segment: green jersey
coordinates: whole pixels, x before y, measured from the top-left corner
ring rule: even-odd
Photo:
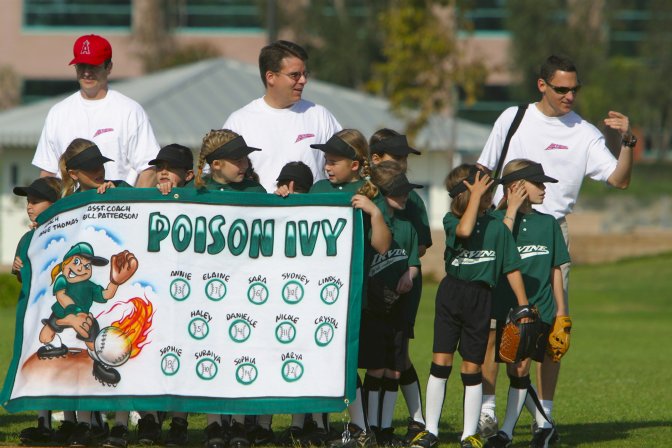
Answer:
[[[103,287],[89,280],[75,283],[68,283],[65,277],[61,274],[56,278],[52,294],[56,295],[58,291],[65,290],[65,294],[73,300],[75,306],[79,308],[83,312],[88,313],[93,303],[93,302],[104,303],[107,301],[103,298]],[[52,306],[52,310],[55,316],[60,319],[69,314],[57,300]]]
[[[444,255],[446,273],[463,281],[474,282],[483,282],[493,288],[502,273],[507,273],[520,268],[521,260],[511,233],[501,220],[496,218],[489,212],[478,217],[471,235],[466,239],[456,237],[456,228],[460,221],[458,217],[449,212],[445,216],[443,220],[444,229],[446,234],[446,249]]]
[[[267,193],[267,191],[257,182],[248,179],[244,179],[240,182],[223,184],[216,181],[210,176],[208,176],[203,179],[205,183],[204,188],[208,190],[214,190],[234,192],[252,192]],[[194,184],[196,183],[184,185],[186,187],[200,188]]]
[[[522,261],[520,269],[524,280],[526,293],[530,304],[535,305],[538,309],[542,320],[551,325],[557,311],[550,279],[552,269],[570,261],[569,254],[559,224],[553,216],[534,211],[528,214],[517,213],[512,234]],[[493,293],[494,300],[492,311],[494,319],[505,320],[509,310],[518,304],[509,283],[501,279]],[[493,212],[493,216],[500,220],[504,219],[505,213],[504,209]]]
[[[34,229],[25,233],[21,238],[17,246],[15,253],[15,258],[20,258],[22,262],[26,265],[26,259],[22,258],[21,257],[21,254],[27,250],[27,247],[32,234],[34,233]],[[12,274],[16,275],[19,282],[22,282],[20,271],[16,271],[12,270]],[[20,300],[23,296],[22,294],[19,297]]]
[[[412,190],[409,194],[405,209],[401,210],[395,210],[394,215],[410,221],[414,228],[418,236],[418,245],[428,248],[432,246],[433,242],[432,243],[431,231],[428,220],[428,216],[424,201],[416,191]]]
[[[353,182],[342,183],[338,184],[332,183],[326,179],[324,179],[317,182],[311,186],[309,193],[347,193],[356,194],[359,189],[364,185],[365,181],[361,179]]]

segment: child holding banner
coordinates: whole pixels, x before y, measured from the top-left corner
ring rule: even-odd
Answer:
[[[446,186],[452,199],[450,209],[443,220],[446,237],[445,265],[446,274],[437,291],[435,312],[433,354],[426,394],[426,430],[420,433],[411,443],[412,448],[430,448],[438,444],[438,429],[444,399],[447,380],[452,370],[455,351],[459,349],[462,358],[461,377],[464,387],[462,448],[482,448],[483,443],[477,432],[482,396],[482,379],[481,368],[485,355],[488,337],[493,287],[499,279],[500,275],[505,274],[520,305],[527,305],[527,299],[520,269],[521,261],[511,233],[501,220],[494,217],[488,212],[491,204],[493,179],[472,165],[461,165],[451,171],[446,181]]]
[[[18,281],[22,283],[21,269],[25,266],[20,255],[27,250],[27,246],[37,225],[36,220],[39,215],[59,199],[62,187],[62,181],[55,177],[43,177],[35,180],[27,187],[15,187],[13,191],[15,195],[25,197],[27,201],[26,209],[31,229],[21,238],[17,247],[12,269],[12,273],[17,277]],[[48,444],[69,438],[75,423],[75,414],[71,411],[65,412],[65,418],[59,430],[53,431],[51,425],[51,411],[41,409],[38,413],[37,426],[23,429],[18,436],[23,445]]]
[[[403,441],[407,444],[420,432],[425,429],[425,422],[423,414],[421,389],[417,374],[408,352],[409,342],[405,343],[406,355],[406,361],[399,378],[399,385],[404,396],[410,417],[408,421],[407,431]],[[407,170],[407,159],[410,154],[420,155],[419,151],[409,146],[406,136],[402,135],[391,129],[384,128],[375,132],[370,139],[371,162],[376,165],[384,161],[394,161],[400,164],[405,174]],[[410,221],[418,235],[418,256],[422,257],[432,244],[431,231],[429,225],[427,211],[423,200],[415,190],[410,190],[404,210],[394,210],[394,215]],[[405,331],[409,340],[414,338],[414,326],[422,291],[422,270],[413,280],[413,287],[403,305],[405,309],[400,315],[405,317],[406,327]]]
[[[197,188],[230,192],[255,192],[266,193],[265,189],[257,182],[251,179],[250,167],[248,155],[254,151],[261,151],[257,148],[249,147],[242,136],[232,131],[226,129],[210,130],[203,139],[197,167],[197,172],[193,186]],[[241,415],[233,415],[230,422],[219,414],[207,414],[207,425],[205,429],[205,448],[222,448],[229,446],[236,448],[244,448],[250,445],[245,427],[245,418]],[[210,171],[208,175],[203,174],[206,162]]]
[[[388,160],[379,163],[372,168],[371,179],[385,199],[388,209],[390,226],[393,237],[393,244],[386,254],[375,257],[370,269],[366,306],[362,312],[358,367],[367,369],[364,384],[364,391],[366,395],[368,424],[375,433],[378,446],[401,446],[401,441],[395,437],[392,422],[401,372],[405,368],[409,341],[407,319],[405,313],[415,277],[419,274],[418,236],[411,222],[394,213],[404,210],[411,191],[422,186],[410,183],[404,173],[404,166],[394,161]]]
[[[370,180],[366,180],[370,175],[370,168],[368,156],[368,144],[365,138],[359,131],[352,129],[344,129],[334,134],[325,144],[311,144],[312,148],[319,149],[325,153],[325,171],[328,179],[319,181],[311,188],[310,193],[352,193],[352,205],[365,213],[365,223],[364,232],[368,237],[369,244],[365,244],[364,271],[365,284],[368,279],[368,274],[374,255],[374,251],[381,255],[385,254],[389,250],[392,240],[391,232],[387,225],[383,211],[386,207],[381,195],[378,195],[378,189]],[[362,403],[362,381],[358,378],[358,382],[355,401],[348,406],[351,421],[346,428],[345,445],[357,444],[361,447],[375,445],[375,437],[367,422]],[[301,442],[306,444],[321,445],[329,439],[329,432],[319,414],[314,416],[318,426],[316,431],[301,438]],[[362,300],[365,301],[366,283],[362,290]]]

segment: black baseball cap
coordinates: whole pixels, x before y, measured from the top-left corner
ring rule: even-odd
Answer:
[[[400,156],[411,154],[421,154],[421,152],[409,146],[406,135],[396,135],[383,139],[370,146],[370,154],[388,154]]]
[[[157,165],[161,162],[167,162],[170,167],[177,168],[183,168],[189,170],[193,169],[193,154],[190,148],[179,144],[174,143],[165,146],[161,148],[155,159],[150,161],[148,165]]]
[[[467,190],[467,186],[464,183],[465,180],[467,183],[472,184],[475,182],[476,173],[480,173],[479,178],[484,178],[482,177],[488,174],[485,171],[481,170],[475,166],[471,166],[468,176],[463,179],[454,186],[449,191],[449,197],[454,198],[461,193]],[[493,179],[492,187],[493,186],[501,182],[501,180]]]
[[[13,193],[18,196],[25,196],[23,197],[31,196],[43,199],[53,203],[59,199],[59,192],[53,189],[48,183],[46,178],[38,178],[26,187],[16,187],[13,189]]]
[[[418,184],[410,183],[407,178],[405,174],[399,174],[392,179],[388,184],[378,186],[383,196],[399,197],[407,194],[411,191],[417,188],[423,188],[423,186]]]
[[[304,162],[291,162],[283,166],[277,180],[278,182],[285,181],[294,181],[295,187],[303,190],[308,191],[313,184],[314,180],[313,174],[309,167]]]
[[[357,155],[354,148],[353,148],[347,143],[339,137],[333,134],[326,143],[322,144],[310,144],[311,148],[318,149],[326,153],[342,156],[353,160],[357,160]]]
[[[78,154],[66,161],[66,169],[79,169],[87,171],[92,170],[105,163],[113,160],[103,156],[98,146],[92,145],[82,151]]]
[[[239,159],[255,151],[261,151],[261,149],[248,146],[242,136],[238,136],[216,149],[205,157],[207,162],[211,164],[214,160],[223,159],[229,159],[234,160]]]
[[[544,182],[557,183],[559,180],[546,175],[541,164],[537,163],[533,163],[533,164],[510,173],[502,177],[498,183],[507,184],[516,180],[527,180],[533,182],[546,183]]]

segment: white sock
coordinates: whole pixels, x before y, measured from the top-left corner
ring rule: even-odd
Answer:
[[[465,386],[464,395],[464,422],[463,433],[461,439],[462,440],[477,433],[478,421],[479,421],[482,401],[482,382],[477,385],[469,386]]]
[[[115,425],[128,426],[128,421],[130,412],[128,411],[116,411],[115,414]]]
[[[518,420],[520,413],[525,402],[525,398],[527,394],[527,389],[518,389],[509,387],[506,411],[504,422],[499,429],[503,431],[512,439],[513,435],[513,431]]]
[[[407,405],[410,417],[415,421],[424,424],[425,422],[422,412],[422,406],[420,386],[418,381],[414,381],[413,383],[406,385],[401,385],[401,390]]]
[[[536,405],[530,394],[528,394],[526,399],[525,402],[525,407],[533,418],[536,420],[537,410]],[[535,391],[536,394],[536,387],[532,386]]]
[[[552,420],[553,400],[540,400],[541,404],[548,419]],[[552,424],[547,421],[542,415],[541,413],[537,411],[537,415],[536,419],[538,427],[543,428],[551,428]]]
[[[216,423],[220,425],[221,427],[221,415],[219,414],[207,414],[206,417],[208,426],[213,423]]]
[[[483,397],[481,409],[481,413],[486,414],[495,419],[496,417],[496,395],[483,395]]]
[[[76,415],[75,411],[63,411],[63,421],[67,421],[74,422],[76,421]]]
[[[257,419],[257,421],[258,425],[265,429],[270,429],[271,427],[272,419],[273,415],[271,414],[266,414],[264,415],[259,415]]]
[[[356,397],[354,401],[348,406],[348,410],[350,415],[351,423],[352,423],[365,431],[367,429],[363,406],[362,397],[362,390],[359,386],[356,390]],[[319,420],[321,420],[321,414],[317,414],[319,415]]]
[[[292,418],[291,425],[293,427],[303,428],[305,421],[305,413],[302,413],[298,414],[292,414]]]
[[[397,391],[386,391],[383,397],[382,410],[381,415],[380,428],[388,428],[392,426],[392,422],[398,393]]]
[[[235,423],[239,423],[243,425],[245,424],[245,415],[241,415],[240,414],[236,415],[232,415],[231,420],[231,424]]]
[[[325,429],[325,426],[323,413],[313,413],[312,416],[319,430],[320,429]],[[358,390],[357,395],[360,399],[360,403],[361,401],[361,391],[358,387],[357,392]]]
[[[368,399],[367,416],[368,422],[370,426],[380,427],[378,415],[380,399],[380,389],[378,390],[372,390],[368,391]]]
[[[79,423],[86,423],[91,424],[91,411],[76,411],[76,416],[78,424]]]
[[[38,425],[39,423],[39,419],[42,418],[43,424],[45,428],[51,429],[51,411],[47,410],[39,410],[37,416],[38,414]]]
[[[446,385],[447,379],[436,377],[430,374],[427,385],[426,400],[426,430],[437,436],[439,433],[439,423],[445,395]]]

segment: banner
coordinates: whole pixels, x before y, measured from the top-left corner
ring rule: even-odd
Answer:
[[[342,410],[355,394],[363,260],[363,236],[361,212],[352,208],[348,194],[274,196],[263,194],[176,189],[165,197],[154,189],[116,189],[101,194],[85,192],[60,200],[40,216],[39,224],[23,253],[24,265],[13,357],[2,394],[2,404],[10,412],[35,409],[120,410],[168,410],[238,414],[261,414],[307,412],[334,412]]]

